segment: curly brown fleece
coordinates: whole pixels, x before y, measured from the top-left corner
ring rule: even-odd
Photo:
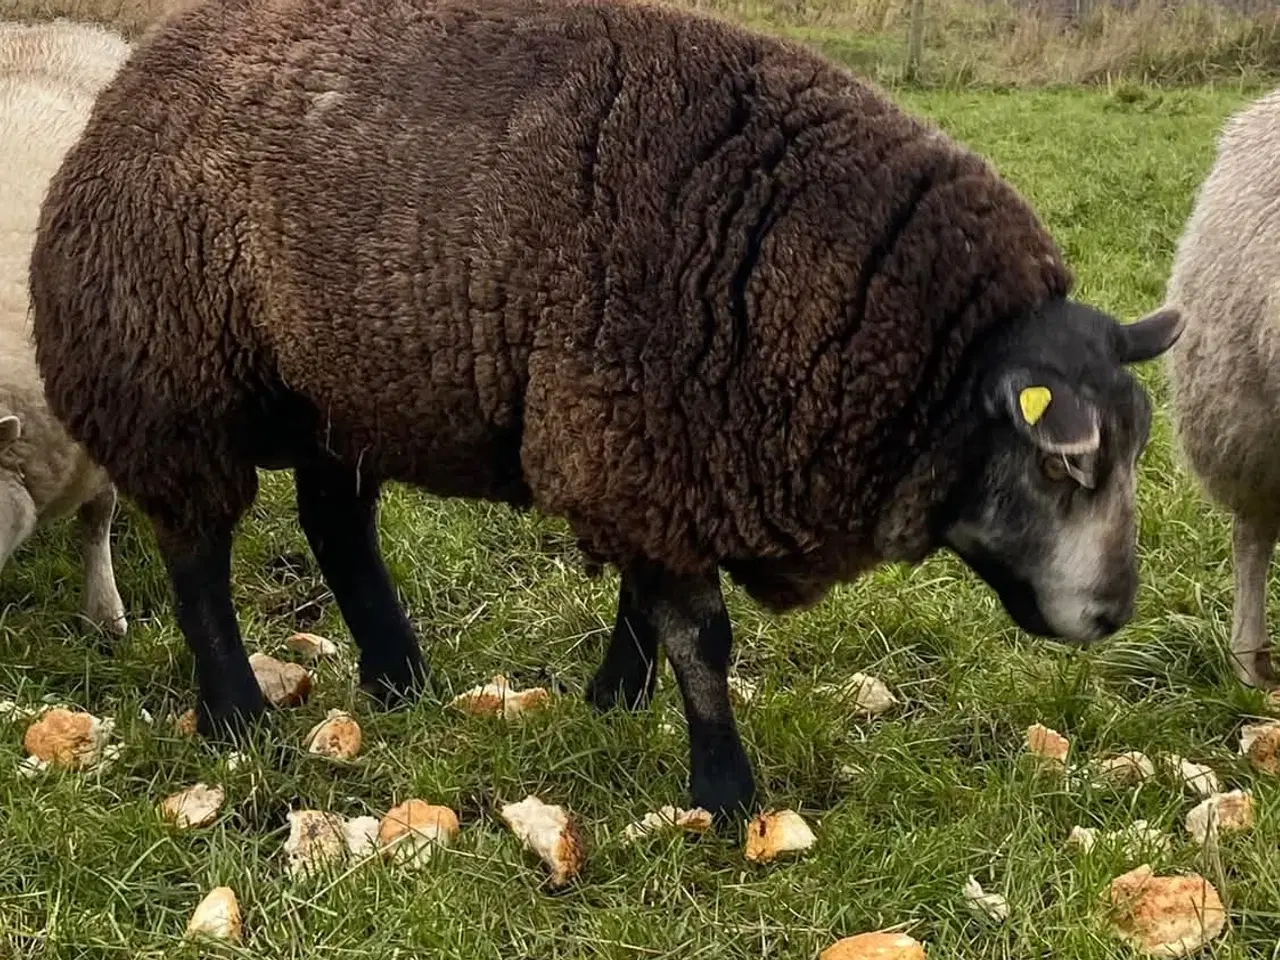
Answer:
[[[85,135],[50,188],[31,271],[38,356],[52,407],[119,485],[166,529],[190,532],[213,505],[235,516],[254,495],[253,465],[285,466],[317,443],[373,477],[411,482],[441,494],[498,499],[568,518],[591,556],[621,565],[643,556],[680,574],[722,567],[777,609],[815,598],[828,583],[879,560],[918,557],[930,545],[929,516],[954,480],[949,452],[965,442],[964,363],[980,336],[1070,289],[1071,277],[1033,211],[983,161],[810,51],[684,11],[596,0],[211,0],[150,35],[99,102]]]

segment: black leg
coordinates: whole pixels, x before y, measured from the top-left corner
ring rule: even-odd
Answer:
[[[245,654],[230,593],[230,566],[234,522],[222,521],[200,535],[180,535],[157,526],[157,535],[175,594],[176,618],[195,659],[199,689],[197,721],[199,733],[208,738],[233,739],[266,710],[265,700]]]
[[[629,709],[638,709],[647,705],[652,698],[656,684],[658,641],[657,633],[637,605],[638,597],[635,574],[624,571],[621,579],[614,629],[603,660],[586,691],[587,700],[600,711],[609,710],[620,704]]]
[[[672,666],[681,691],[689,733],[691,777],[690,788],[692,803],[713,813],[721,821],[750,812],[757,799],[752,770],[736,728],[727,681],[727,672],[733,633],[715,572],[703,577],[677,577],[653,567],[637,577],[637,608],[651,625]]]
[[[383,702],[414,695],[427,681],[427,672],[414,631],[402,609],[379,551],[376,523],[379,484],[345,466],[331,462],[306,464],[295,469],[295,483],[300,521],[327,585],[333,592],[345,622],[360,650],[360,675],[363,689]]]

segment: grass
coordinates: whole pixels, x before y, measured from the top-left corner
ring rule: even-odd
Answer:
[[[923,50],[911,85],[935,87],[1028,87],[1082,84],[1107,86],[1122,81],[1175,85],[1274,81],[1280,77],[1280,7],[1237,10],[1216,0],[1135,0],[1127,6],[1096,0],[1091,11],[1076,21],[1066,20],[1024,0],[923,0]],[[911,0],[815,0],[801,5],[749,0],[682,0],[687,3],[777,31],[813,45],[860,72],[886,84],[901,85],[907,73],[907,45]]]
[[[1112,877],[1136,863],[1108,850],[1080,859],[1061,848],[1073,824],[1118,828],[1141,816],[1178,838],[1171,853],[1149,858],[1158,869],[1199,869],[1216,882],[1230,905],[1232,929],[1211,954],[1222,959],[1280,957],[1280,791],[1234,754],[1241,723],[1264,710],[1261,696],[1238,688],[1224,659],[1231,600],[1226,524],[1174,462],[1160,369],[1141,371],[1160,407],[1140,483],[1142,589],[1135,623],[1103,648],[1081,653],[1032,640],[1011,627],[988,590],[946,555],[911,570],[885,567],[804,614],[773,620],[730,591],[737,641],[735,670],[762,687],[738,717],[768,803],[800,809],[820,838],[806,858],[749,869],[735,835],[624,845],[622,827],[651,809],[685,800],[686,744],[669,673],[649,714],[595,717],[578,697],[611,627],[616,579],[584,580],[562,523],[480,504],[438,501],[403,487],[388,491],[382,517],[383,548],[436,669],[437,692],[409,711],[375,713],[356,694],[347,668],[325,667],[309,705],[273,715],[254,743],[252,763],[230,773],[220,752],[171,733],[164,720],[191,705],[191,664],[171,616],[167,586],[147,527],[127,506],[117,523],[117,573],[131,618],[131,637],[109,657],[76,622],[81,575],[73,524],[43,530],[0,577],[0,699],[61,701],[117,718],[122,757],[103,775],[19,778],[22,726],[0,727],[0,957],[168,958],[187,954],[177,940],[202,893],[219,883],[234,886],[247,916],[248,942],[235,956],[270,958],[504,958],[793,958],[809,960],[836,937],[898,924],[928,944],[932,958],[1127,957],[1104,931],[1099,901]],[[1114,90],[902,90],[898,97],[989,157],[1030,198],[1068,254],[1084,298],[1129,319],[1158,303],[1174,244],[1224,118],[1256,88],[1125,88]],[[1023,728],[1038,720],[1071,736],[1082,758],[1130,748],[1210,762],[1228,785],[1253,788],[1259,823],[1251,833],[1225,838],[1220,861],[1205,861],[1180,826],[1192,800],[1163,780],[1136,790],[1073,789],[1036,777],[1018,760]],[[235,594],[249,648],[275,652],[301,627],[331,636],[353,654],[336,610],[310,565],[286,476],[270,475],[237,543]],[[454,806],[464,821],[458,846],[418,873],[377,865],[305,885],[286,878],[282,848],[291,805],[376,815],[411,795]],[[497,820],[495,807],[534,792],[581,815],[594,849],[582,881],[556,896],[542,889],[542,871]],[[467,720],[442,708],[448,697],[499,672],[564,692],[549,713],[512,724]],[[853,721],[811,690],[861,669],[885,678],[905,703],[877,722]],[[226,784],[229,804],[214,826],[187,833],[163,828],[153,810],[160,798],[199,779]],[[366,750],[348,766],[322,762],[301,751],[302,735],[333,706],[354,710],[365,728]],[[967,915],[958,892],[968,874],[1011,900],[1012,922],[995,930]]]
[[[1083,84],[1108,86],[1121,82],[1176,84],[1226,84],[1280,82],[1280,8],[1269,0],[923,0],[923,51],[910,85],[952,88]],[[791,37],[884,84],[899,86],[908,78],[907,37],[913,0],[666,0]],[[132,38],[163,15],[184,5],[188,0],[4,0],[0,17],[41,19],[63,16],[111,24]],[[1052,11],[1081,3],[1090,10],[1078,18],[1066,18]]]

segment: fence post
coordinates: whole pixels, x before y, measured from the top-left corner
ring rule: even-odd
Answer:
[[[907,59],[905,71],[906,79],[910,81],[917,79],[923,49],[925,9],[925,0],[911,0],[907,54]]]

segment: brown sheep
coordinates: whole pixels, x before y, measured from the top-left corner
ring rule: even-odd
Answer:
[[[229,589],[232,530],[256,494],[256,467],[293,469],[301,524],[358,647],[367,690],[418,691],[427,671],[378,551],[374,509],[384,480],[411,482],[439,495],[491,499],[567,518],[592,559],[622,571],[615,633],[588,693],[599,708],[648,700],[659,643],[673,665],[689,723],[693,802],[719,814],[754,804],[756,786],[732,716],[725,674],[732,636],[717,574],[722,569],[775,611],[817,601],[830,586],[884,560],[916,561],[948,545],[994,586],[1012,615],[1029,630],[1088,643],[1128,620],[1136,587],[1133,511],[1135,461],[1147,440],[1149,400],[1123,365],[1159,355],[1179,334],[1175,311],[1128,326],[1066,299],[1071,277],[1031,209],[982,160],[810,51],[699,15],[619,0],[207,0],[144,38],[49,189],[31,272],[38,354],[52,407],[152,521],[174,585],[178,621],[197,659],[200,730],[234,729],[264,708],[242,647]]]

